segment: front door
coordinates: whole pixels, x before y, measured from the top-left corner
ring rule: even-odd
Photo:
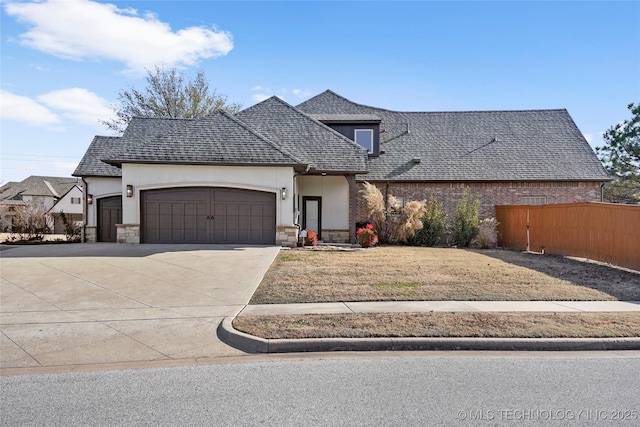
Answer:
[[[318,239],[321,239],[321,197],[303,196],[303,228],[312,230],[316,232],[318,236]]]
[[[98,220],[97,224],[98,228],[98,242],[116,242],[117,238],[117,233],[116,224],[122,223],[122,196],[114,196],[112,197],[102,198],[97,200],[98,204]]]

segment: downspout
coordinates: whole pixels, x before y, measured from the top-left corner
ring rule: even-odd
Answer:
[[[599,200],[602,202],[604,202],[604,186],[606,185],[606,181],[603,181],[600,186],[600,195],[601,199]]]
[[[87,204],[88,188],[88,184],[82,176],[81,180],[83,187],[83,223],[81,241],[82,243],[86,243],[86,230],[88,219],[88,208]]]
[[[294,225],[300,230],[300,224],[298,223],[299,219],[296,215],[296,212],[299,212],[299,203],[297,193],[297,182],[296,178],[301,175],[304,175],[308,173],[310,169],[310,165],[308,164],[303,172],[298,172],[294,173],[293,178],[293,183],[292,188],[293,186],[292,196],[294,201],[293,205]]]

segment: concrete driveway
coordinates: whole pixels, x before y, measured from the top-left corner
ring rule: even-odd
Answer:
[[[247,303],[278,252],[278,247],[251,247],[216,245],[122,245],[99,243],[95,244],[60,244],[10,247],[0,251],[0,368],[35,368],[139,362],[184,361],[245,354],[217,340],[216,329],[223,317],[236,315]]]

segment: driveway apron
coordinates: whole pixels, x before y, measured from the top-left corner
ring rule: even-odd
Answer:
[[[236,315],[246,305],[278,252],[278,247],[213,245],[120,245],[108,243],[91,244],[60,244],[11,247],[0,252],[0,368],[13,368],[137,362],[236,356],[245,354],[219,341],[215,330],[224,317]]]

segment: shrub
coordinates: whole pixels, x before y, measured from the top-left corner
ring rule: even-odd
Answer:
[[[306,229],[308,230],[305,230],[307,234],[305,238],[304,239],[304,245],[307,246],[317,246],[318,244],[318,240],[317,233],[310,229]]]
[[[497,245],[497,228],[498,224],[499,224],[495,218],[486,218],[481,220],[479,224],[479,230],[476,236],[472,239],[471,243],[471,247],[482,249],[495,248]]]
[[[81,238],[81,228],[69,220],[62,210],[60,213],[62,221],[64,226],[65,234],[66,241],[73,242],[79,242]]]
[[[30,201],[21,206],[17,206],[13,213],[13,221],[12,234],[16,234],[19,236],[14,240],[21,241],[29,241],[42,240],[50,227],[47,223],[46,211],[43,205],[33,201]]]
[[[364,248],[375,246],[378,242],[378,236],[373,228],[373,224],[369,223],[364,227],[358,228],[356,235],[358,243]]]
[[[381,192],[375,185],[365,182],[361,193],[366,203],[366,211],[369,219],[377,231],[380,242],[387,243],[396,243],[405,241],[412,236],[416,231],[422,227],[422,223],[421,219],[424,213],[425,201],[410,201],[403,206],[401,202],[395,197],[391,195],[384,197]]]
[[[451,228],[452,236],[452,243],[457,246],[464,247],[469,247],[472,239],[478,234],[479,228],[479,217],[480,201],[479,196],[472,194],[467,188],[462,195],[461,199],[457,201],[455,217]]]
[[[426,203],[425,212],[421,218],[422,224],[422,228],[416,231],[414,235],[407,240],[408,244],[419,246],[434,246],[440,242],[442,234],[445,231],[447,216],[442,204],[436,199],[434,195],[432,195]]]

